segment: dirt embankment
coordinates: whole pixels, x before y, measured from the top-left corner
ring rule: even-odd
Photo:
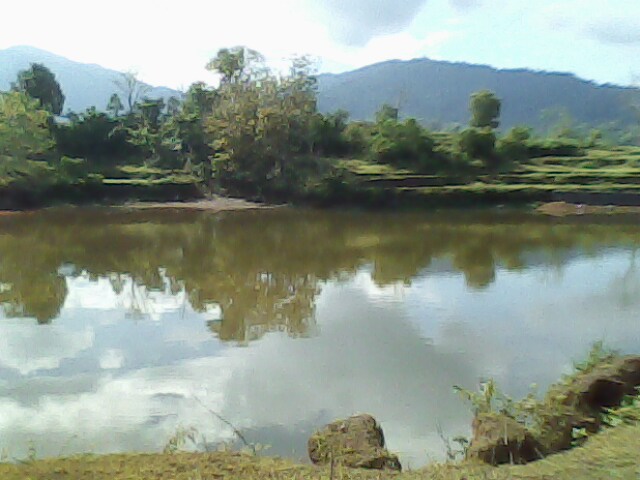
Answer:
[[[640,206],[599,205],[578,204],[563,202],[549,202],[538,207],[536,211],[543,214],[553,216],[560,217],[582,215],[603,215],[626,214],[640,214]]]

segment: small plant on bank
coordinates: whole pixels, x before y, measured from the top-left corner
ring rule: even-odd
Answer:
[[[640,424],[640,388],[638,388],[638,394],[635,396],[630,396],[626,397],[621,405],[616,408],[608,409],[603,415],[603,422],[610,427],[615,427],[624,424]]]

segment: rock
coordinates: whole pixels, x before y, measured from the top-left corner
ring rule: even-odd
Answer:
[[[392,454],[386,449],[383,431],[374,418],[370,415],[363,414],[336,421],[328,425],[311,437],[308,442],[308,449],[309,457],[314,464],[323,465],[330,464],[333,458],[334,463],[353,468],[359,468],[401,471],[401,465],[397,456]]]
[[[468,458],[475,458],[492,465],[511,464],[523,464],[540,459],[543,455],[541,446],[527,429],[512,418],[499,414],[480,414],[473,420],[473,437],[467,453]]]

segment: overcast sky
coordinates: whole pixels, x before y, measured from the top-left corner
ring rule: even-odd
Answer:
[[[18,45],[30,45],[83,62],[94,63],[120,70],[137,70],[143,80],[156,85],[184,87],[197,80],[213,80],[202,66],[220,47],[243,44],[260,51],[274,63],[295,53],[307,53],[319,58],[319,71],[338,72],[393,58],[407,59],[425,56],[436,59],[488,64],[503,68],[529,68],[571,72],[595,81],[628,84],[640,73],[640,0],[223,0],[56,0],[32,0],[6,3],[3,7],[4,22],[0,34],[0,49]]]

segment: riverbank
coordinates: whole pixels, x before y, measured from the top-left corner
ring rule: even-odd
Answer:
[[[423,469],[395,474],[376,471],[334,468],[333,478],[329,467],[318,467],[300,464],[278,458],[256,457],[246,454],[223,452],[212,453],[134,454],[99,456],[87,455],[70,458],[37,460],[23,465],[0,465],[0,477],[4,480],[139,480],[278,479],[286,480],[301,479],[369,480],[387,478],[402,480],[432,479],[437,480],[483,479],[504,480],[551,480],[599,480],[607,478],[635,479],[640,471],[639,448],[637,441],[640,436],[640,425],[622,425],[605,431],[592,437],[584,446],[522,466],[509,465],[497,467],[471,463],[431,465]]]
[[[627,214],[640,215],[640,207],[636,206],[604,205],[594,205],[578,204],[563,202],[552,202],[541,205],[536,208],[536,212],[546,215],[557,217],[577,216],[588,215],[612,215]]]
[[[247,210],[258,210],[280,208],[286,205],[281,204],[270,204],[253,202],[245,199],[226,197],[215,195],[203,199],[180,202],[137,202],[127,203],[118,207],[119,208],[135,210],[185,210],[215,212]]]

